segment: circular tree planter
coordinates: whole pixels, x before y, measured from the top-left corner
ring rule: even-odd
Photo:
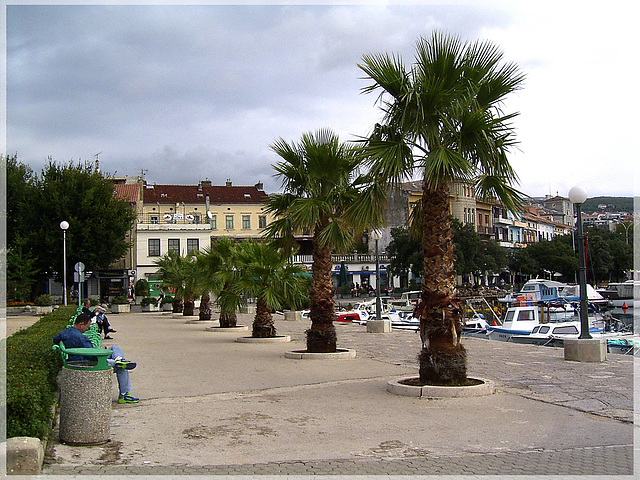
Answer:
[[[198,316],[196,315],[194,316],[189,316],[183,317],[185,320],[185,324],[198,324],[213,323],[212,321],[200,320]]]
[[[490,395],[495,392],[495,385],[493,381],[485,379],[475,378],[469,378],[470,384],[465,386],[454,386],[418,385],[418,378],[413,377],[396,380],[392,380],[388,382],[387,387],[388,392],[398,395],[415,397],[438,398],[464,398]]]
[[[206,327],[206,331],[213,332],[231,333],[235,333],[243,331],[248,331],[250,327],[246,326],[240,325],[239,326],[231,327],[219,327],[221,326],[213,327]]]
[[[297,350],[284,353],[285,358],[307,360],[305,359],[314,360],[345,359],[350,359],[356,357],[356,351],[352,349],[337,349],[337,352],[323,353],[311,353],[304,350]]]
[[[280,335],[273,337],[262,337],[264,338],[256,337],[249,337],[251,336],[243,337],[236,338],[236,342],[241,343],[282,343],[291,341],[291,337],[288,335]]]

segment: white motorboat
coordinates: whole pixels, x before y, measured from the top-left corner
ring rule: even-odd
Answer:
[[[353,322],[365,325],[369,319],[376,319],[376,300],[374,299],[369,301],[359,302],[354,306],[353,311],[358,313],[359,319]],[[392,323],[400,321],[400,314],[393,308],[389,308],[389,306],[381,302],[381,309],[380,316],[382,320],[390,320]]]
[[[543,279],[533,279],[526,282],[519,293],[509,295],[499,300],[503,303],[511,305],[534,305],[538,302],[553,301],[562,300],[567,301],[579,301],[579,286],[575,285],[569,285],[565,283]],[[587,284],[587,298],[590,304],[606,304],[607,300],[589,284]]]
[[[609,305],[613,307],[624,308],[632,308],[634,304],[634,280],[630,280],[621,283],[613,282],[608,284],[606,288],[597,290],[607,301]]]
[[[560,311],[552,312],[549,307],[530,306],[516,306],[508,308],[502,325],[498,326],[488,325],[486,329],[488,338],[495,340],[508,341],[515,335],[530,335],[535,327],[541,325],[564,323],[571,324],[577,321],[575,311]],[[590,332],[601,332],[604,330],[605,322],[604,318],[589,315],[590,328]]]

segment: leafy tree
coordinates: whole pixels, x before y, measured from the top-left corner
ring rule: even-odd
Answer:
[[[457,181],[473,183],[480,199],[498,198],[507,208],[514,209],[521,203],[521,194],[511,186],[516,180],[516,175],[507,158],[508,151],[515,142],[511,122],[517,114],[503,114],[501,105],[507,95],[519,88],[524,78],[515,64],[502,64],[502,52],[490,42],[463,43],[456,37],[435,33],[428,39],[420,38],[416,44],[415,64],[407,70],[399,56],[386,54],[365,55],[360,67],[373,82],[362,90],[367,93],[381,90],[380,103],[384,114],[382,123],[377,125],[365,144],[372,177],[377,180],[366,196],[370,204],[377,206],[384,202],[386,189],[380,188],[380,183],[397,184],[418,171],[422,178],[423,194],[421,201],[423,266],[422,296],[418,311],[422,344],[420,359],[420,380],[424,383],[455,385],[466,383],[466,352],[460,341],[462,308],[456,299],[453,246],[447,194],[449,185]]]
[[[547,272],[557,273],[561,273],[565,279],[573,279],[578,269],[578,262],[577,257],[571,246],[562,239],[558,238],[550,241],[545,240],[535,243],[529,244],[526,248],[518,250],[515,254],[517,261],[513,266],[515,270],[533,276],[544,277],[550,274]]]
[[[613,232],[595,228],[588,228],[586,231],[587,245],[586,251],[587,261],[587,270],[588,278],[591,283],[606,282],[625,279],[625,272],[633,268],[633,250],[632,246],[626,243],[626,237],[624,231]]]
[[[459,220],[452,218],[452,239],[454,246],[455,270],[458,275],[469,275],[481,272],[497,272],[509,265],[507,250],[491,240],[483,240],[471,224],[463,225]],[[412,231],[405,228],[392,228],[391,233],[392,239],[386,251],[390,258],[390,271],[395,275],[406,274],[409,270],[417,276],[421,275],[422,259],[422,245],[420,239],[416,239]]]
[[[304,133],[299,144],[290,144],[282,139],[277,140],[270,148],[283,159],[274,166],[277,175],[282,181],[283,193],[270,196],[265,210],[274,214],[278,219],[270,224],[266,231],[267,237],[276,240],[279,246],[290,247],[294,244],[294,232],[307,232],[313,236],[313,270],[310,313],[311,327],[307,332],[307,352],[335,352],[337,339],[334,324],[333,284],[331,279],[332,251],[347,251],[358,240],[363,229],[356,229],[352,220],[345,212],[359,194],[359,152],[354,146],[341,143],[337,135],[326,129],[314,133]]]
[[[15,156],[7,160],[7,177],[9,182],[7,192],[7,203],[11,218],[7,226],[10,231],[8,236],[11,246],[19,235],[26,240],[23,252],[30,252],[36,260],[34,265],[43,278],[57,272],[60,279],[63,260],[63,249],[62,234],[59,225],[62,220],[68,221],[70,226],[66,234],[67,262],[70,266],[81,260],[89,271],[104,268],[127,252],[129,245],[125,239],[136,215],[126,201],[115,199],[112,181],[94,169],[90,163],[77,163],[59,164],[51,160],[39,175],[33,175],[29,167],[20,163]],[[68,269],[67,285],[72,279],[73,269]]]
[[[391,228],[391,235],[392,239],[386,248],[386,252],[390,259],[389,266],[390,273],[397,276],[408,273],[410,271],[417,276],[421,274],[422,259],[421,246],[420,240],[413,237],[408,229],[400,227]]]
[[[30,252],[26,251],[26,240],[19,236],[14,239],[14,245],[7,250],[7,277],[8,297],[23,302],[27,302],[31,297],[32,288],[37,278],[38,271],[35,265],[37,260]]]
[[[6,172],[6,209],[7,246],[10,248],[15,245],[18,236],[25,240],[26,229],[25,221],[27,220],[26,215],[31,212],[30,203],[35,194],[35,178],[33,172],[30,167],[19,162],[16,155],[4,157]]]
[[[455,271],[458,275],[468,276],[479,270],[477,263],[477,258],[480,247],[481,240],[474,228],[472,224],[465,224],[452,217],[452,231],[454,247]]]
[[[284,255],[268,243],[245,240],[240,245],[235,256],[237,263],[237,277],[231,288],[238,293],[243,293],[256,298],[257,303],[252,332],[253,337],[263,338],[276,336],[276,330],[273,320],[272,311],[282,309],[286,304],[295,307],[301,303],[308,293],[306,280],[303,275],[304,269],[298,265],[293,265],[289,260],[289,255]]]

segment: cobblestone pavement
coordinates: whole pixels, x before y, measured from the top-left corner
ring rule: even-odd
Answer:
[[[634,448],[632,444],[634,415],[633,378],[634,357],[610,354],[606,362],[596,364],[564,361],[563,349],[506,343],[466,337],[463,342],[468,351],[469,376],[493,379],[501,392],[543,405],[550,405],[584,413],[587,417],[630,432],[618,438],[630,440],[617,444],[605,438],[601,444],[575,442],[565,448],[523,448],[517,451],[510,449],[503,452],[480,453],[460,450],[449,455],[428,450],[398,451],[377,455],[351,455],[345,451],[345,458],[305,459],[253,463],[249,460],[235,463],[219,462],[212,464],[192,462],[185,458],[183,463],[155,461],[135,462],[124,456],[118,460],[99,458],[89,461],[66,461],[53,455],[46,460],[42,474],[47,475],[208,475],[461,475],[614,475],[618,478],[634,478]],[[366,326],[337,324],[339,347],[356,349],[358,358],[398,366],[404,371],[416,371],[420,341],[417,333],[397,330],[387,334],[364,334]],[[303,342],[308,323],[303,321],[286,322],[275,319],[279,334],[291,335],[293,342]],[[150,409],[172,400],[159,397],[148,401]],[[345,385],[362,385],[362,379],[340,381]],[[122,315],[117,322],[126,330]],[[289,438],[289,442],[299,442],[303,439]],[[176,324],[176,328],[195,328]]]
[[[193,466],[187,465],[153,466],[99,465],[68,467],[52,465],[47,469],[47,474],[85,475],[354,475],[611,475],[632,477],[633,446],[606,446],[608,447],[572,449],[560,451],[537,451],[484,455],[480,454],[446,457],[413,457],[398,459],[379,459],[304,461],[235,465],[215,465]]]

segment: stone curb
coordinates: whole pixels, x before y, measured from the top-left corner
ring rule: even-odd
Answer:
[[[216,324],[219,322],[216,320],[203,320],[195,319],[192,319],[185,321],[185,324]]]
[[[420,386],[413,386],[400,383],[410,378],[401,378],[403,379],[389,381],[387,385],[387,391],[397,395],[415,397],[438,398],[466,398],[490,395],[495,392],[495,385],[493,381],[487,379],[477,378],[484,383],[478,385],[459,387],[433,386],[432,385]]]
[[[43,463],[45,445],[38,438],[26,437],[13,437],[7,439],[4,443],[6,450],[6,474],[13,475],[39,475],[41,472],[41,467]]]
[[[239,343],[282,343],[291,341],[291,337],[288,335],[282,335],[284,336],[268,337],[264,338],[252,337],[238,337],[235,341]]]
[[[209,332],[224,333],[236,333],[242,331],[247,331],[249,330],[248,326],[244,326],[240,325],[242,326],[230,327],[206,327],[205,330]]]
[[[301,359],[320,360],[343,359],[350,359],[356,357],[356,351],[352,349],[338,349],[338,351],[329,353],[312,353],[301,351],[291,351],[284,354],[285,358],[294,359]]]

